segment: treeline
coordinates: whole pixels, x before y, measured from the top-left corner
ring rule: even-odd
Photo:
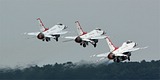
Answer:
[[[144,60],[140,62],[128,62],[114,63],[108,64],[104,63],[100,64],[97,65],[96,63],[88,64],[77,64],[70,62],[65,63],[61,64],[56,63],[53,65],[49,64],[42,67],[37,66],[37,65],[22,69],[16,68],[18,69],[0,69],[0,79],[20,79],[24,80],[29,79],[27,80],[34,79],[38,79],[42,80],[51,79],[67,80],[71,80],[72,79],[77,80],[75,79],[81,80],[85,80],[83,79],[90,80],[102,80],[111,79],[122,80],[126,79],[133,80],[152,80],[152,79],[156,80],[160,80],[160,60],[154,61],[153,59],[151,62],[147,62]]]

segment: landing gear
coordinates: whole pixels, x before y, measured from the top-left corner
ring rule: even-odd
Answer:
[[[43,41],[45,41],[44,37],[42,40]]]
[[[88,45],[88,42],[85,42],[86,45]]]
[[[126,59],[124,60],[128,59],[129,62],[130,60],[131,52],[126,52],[122,54],[127,55]]]
[[[90,39],[94,42],[89,42],[95,47],[96,47],[98,42],[98,39]]]
[[[58,37],[59,39],[60,35],[52,35],[56,37],[54,38],[58,43]]]
[[[46,37],[46,40],[47,42],[51,40],[50,39],[49,37]]]
[[[58,43],[58,37],[57,37],[55,39]]]
[[[115,58],[114,61],[115,62],[119,63],[121,61],[119,59]]]
[[[128,55],[128,61],[130,61],[130,57]]]
[[[50,40],[46,39],[47,42]]]
[[[114,58],[113,61],[119,63],[120,62],[128,59],[128,61],[130,61],[130,57],[128,56],[118,56]]]
[[[121,57],[116,57],[116,59],[115,57],[113,61],[119,63],[121,61],[120,58]]]
[[[86,47],[86,44],[84,42],[83,47]]]
[[[83,45],[81,46],[85,47],[89,44],[86,42],[81,42],[80,45]]]
[[[44,38],[43,37],[42,41],[48,41],[46,42],[50,41],[50,38],[48,37]]]
[[[113,62],[115,62],[119,63],[120,61],[118,58],[113,60],[115,61]]]
[[[92,45],[94,45],[95,48],[97,45],[96,43]]]

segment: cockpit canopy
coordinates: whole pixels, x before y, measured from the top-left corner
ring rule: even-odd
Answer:
[[[99,28],[94,29],[97,30],[101,31],[101,29]]]
[[[128,44],[133,42],[134,41],[128,40],[126,43]]]
[[[57,24],[62,26],[64,24],[61,23]]]

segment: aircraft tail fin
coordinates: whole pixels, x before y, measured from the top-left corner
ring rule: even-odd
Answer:
[[[41,19],[39,18],[36,19],[38,20],[40,27],[40,31],[44,32],[45,31],[49,29],[47,27],[46,29]]]
[[[110,52],[117,49],[119,48],[115,46],[114,45],[108,36],[105,37],[107,38],[105,38],[110,49]]]
[[[74,22],[76,23],[77,27],[78,34],[81,35],[88,33],[86,31],[85,33],[80,25],[79,21]]]

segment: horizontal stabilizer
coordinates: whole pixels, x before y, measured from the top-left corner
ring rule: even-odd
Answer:
[[[108,53],[97,54],[96,57],[107,57],[110,52],[106,52]]]
[[[69,36],[67,37],[64,38],[71,39],[76,39],[77,36]]]
[[[69,40],[65,40],[62,42],[69,42],[74,40],[72,39],[67,39]]]
[[[29,33],[26,33],[24,34],[36,36],[41,32],[33,32]]]

